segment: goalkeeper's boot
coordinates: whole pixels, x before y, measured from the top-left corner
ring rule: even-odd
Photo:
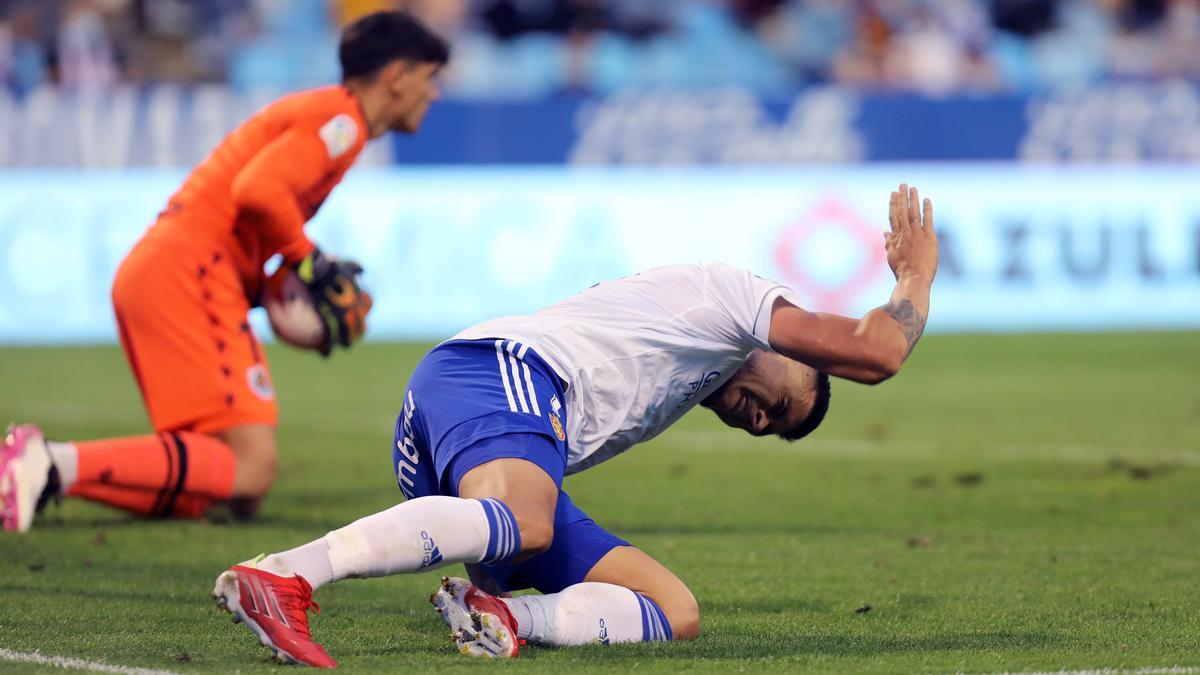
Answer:
[[[461,654],[489,658],[511,658],[517,656],[519,647],[525,641],[517,639],[517,623],[505,603],[500,599],[483,591],[468,581],[460,578],[443,577],[440,588],[430,596],[430,601],[443,620],[452,629],[451,637]]]
[[[337,664],[320,644],[313,641],[308,625],[307,609],[319,612],[319,607],[312,600],[312,587],[302,576],[283,577],[251,567],[253,562],[234,566],[218,577],[212,594],[219,608],[234,615],[234,623],[245,623],[256,635],[262,644],[272,650],[276,660],[281,663],[297,663],[317,667],[336,668]]]
[[[44,494],[47,490],[53,466],[40,429],[35,425],[10,426],[0,448],[0,518],[6,531],[27,532],[30,528],[35,514],[45,502]]]

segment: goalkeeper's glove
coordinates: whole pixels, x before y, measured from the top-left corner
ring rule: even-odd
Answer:
[[[322,356],[328,357],[335,344],[347,348],[362,338],[366,330],[366,317],[372,306],[372,299],[369,293],[359,285],[358,278],[364,269],[357,262],[324,255],[317,247],[296,266],[297,277],[309,288],[315,308],[327,327],[325,341],[318,349]]]

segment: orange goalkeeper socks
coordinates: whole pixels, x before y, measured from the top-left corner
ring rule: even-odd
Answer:
[[[169,515],[195,512],[198,507],[190,502],[201,499],[207,502],[227,500],[231,497],[237,464],[233,451],[223,442],[211,436],[188,432],[170,432],[161,434],[54,445],[51,452],[54,456],[69,455],[74,446],[74,473],[64,486],[66,494],[87,498],[144,515]]]
[[[214,500],[208,497],[185,494],[180,494],[173,503],[164,502],[159,492],[143,489],[119,487],[95,483],[77,484],[70,489],[68,494],[147,517],[194,519],[202,518]]]

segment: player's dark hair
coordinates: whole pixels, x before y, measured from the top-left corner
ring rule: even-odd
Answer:
[[[816,384],[816,398],[812,408],[804,420],[791,429],[778,434],[780,438],[791,442],[796,441],[808,435],[820,425],[828,411],[831,395],[830,379],[826,373],[818,372]]]
[[[449,60],[449,45],[409,13],[402,11],[385,11],[367,15],[352,23],[343,30],[340,41],[339,52],[343,81],[353,78],[371,76],[393,61],[400,60],[416,63],[431,63],[444,64]]]

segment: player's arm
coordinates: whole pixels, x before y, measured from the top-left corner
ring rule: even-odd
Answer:
[[[891,231],[885,234],[888,262],[898,281],[888,303],[872,310],[860,319],[831,314],[806,311],[780,298],[776,300],[772,312],[769,341],[776,351],[834,376],[870,384],[878,383],[896,374],[923,333],[929,310],[930,288],[937,269],[937,240],[933,225],[932,203],[926,198],[922,209],[917,190],[901,184],[899,191],[891,194],[889,213]]]
[[[300,200],[315,188],[333,168],[333,161],[315,129],[296,125],[277,137],[256,154],[236,176],[232,186],[233,197],[241,220],[259,229],[268,245],[280,251],[287,263],[296,265],[313,250],[314,246],[303,230],[308,217],[307,208]]]
[[[326,356],[335,343],[347,348],[363,336],[366,327],[365,318],[372,304],[370,295],[359,286],[358,279],[363,270],[357,262],[323,254],[305,234],[304,225],[310,214],[301,200],[314,191],[330,172],[339,170],[337,148],[327,145],[315,128],[298,125],[281,134],[259,152],[239,173],[233,182],[233,194],[241,219],[260,229],[269,247],[279,249],[285,264],[295,268],[300,279],[308,286],[317,309],[329,328],[329,343],[319,351]]]

